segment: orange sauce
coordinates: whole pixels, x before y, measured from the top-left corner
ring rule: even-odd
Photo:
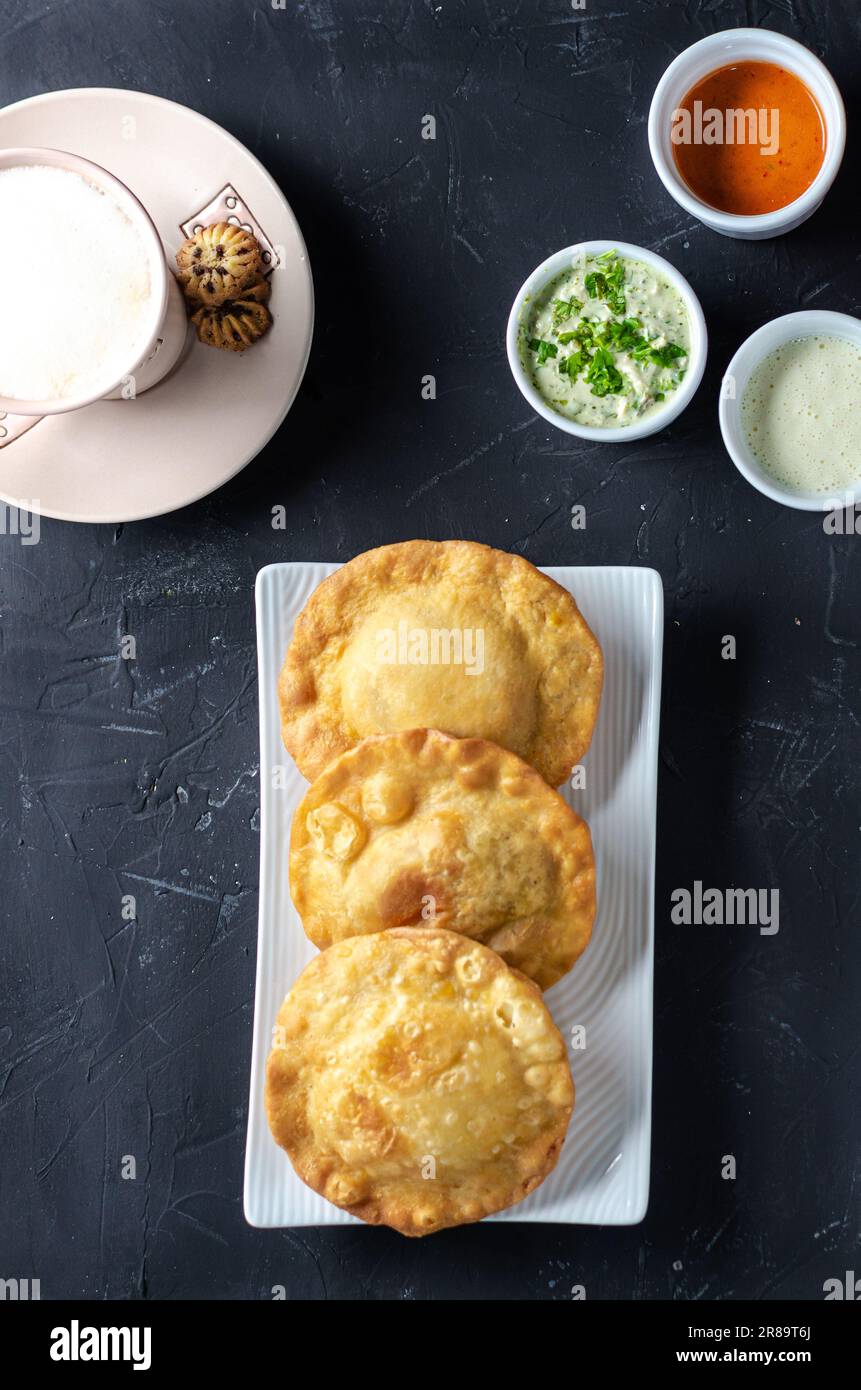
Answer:
[[[772,63],[751,61],[723,67],[705,76],[685,96],[678,111],[689,115],[674,120],[673,153],[679,173],[692,192],[705,203],[729,214],[754,215],[777,210],[796,200],[814,181],[824,158],[826,134],[821,110],[805,83],[793,73]],[[755,128],[749,117],[743,124],[743,143],[738,143],[740,125],[734,122],[736,141],[728,144],[726,112],[753,112],[756,118]],[[708,144],[708,135],[722,134],[722,140]],[[677,141],[677,133],[693,136],[689,142]],[[719,112],[722,120],[710,118],[708,112]]]

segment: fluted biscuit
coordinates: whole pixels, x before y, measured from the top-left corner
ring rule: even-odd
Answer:
[[[270,291],[269,281],[262,279],[255,284],[243,291],[241,297],[216,306],[200,305],[192,315],[199,340],[208,345],[224,350],[242,352],[255,343],[271,326],[272,318],[266,305]]]
[[[244,290],[260,280],[265,269],[259,244],[252,233],[228,222],[220,222],[201,229],[183,243],[176,255],[178,278],[188,299],[196,306],[200,304],[213,306],[241,298]]]

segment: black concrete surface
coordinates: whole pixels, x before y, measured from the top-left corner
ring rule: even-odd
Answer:
[[[0,535],[0,1278],[40,1278],[42,1298],[265,1299],[281,1284],[292,1299],[565,1299],[582,1283],[589,1299],[822,1299],[824,1280],[859,1268],[859,676],[861,537],[825,535],[819,516],[779,508],[748,487],[724,454],[717,426],[717,387],[730,356],[749,331],[778,313],[812,305],[859,313],[857,153],[860,9],[850,0],[657,3],[611,0],[476,3],[313,0],[276,9],[269,1],[5,0],[0,13],[0,92],[5,103],[55,88],[96,85],[150,90],[205,112],[245,142],[281,182],[308,240],[317,293],[317,326],[308,374],[291,414],[263,454],[222,491],[182,513],[116,529],[43,521],[38,546]],[[544,563],[645,564],[659,570],[667,593],[658,854],[652,1197],[646,1221],[632,1229],[481,1226],[412,1243],[380,1229],[259,1232],[245,1226],[241,1201],[254,986],[259,810],[253,580],[260,565],[289,558],[338,559],[404,537],[473,537]],[[741,243],[712,234],[668,199],[649,161],[645,121],[653,88],[674,53],[713,30],[748,22],[794,34],[827,61],[848,101],[850,140],[845,166],[823,208],[798,231],[770,243]],[[534,417],[512,383],[502,343],[507,312],[519,283],[547,252],[598,235],[657,249],[693,282],[712,335],[707,375],[691,408],[663,434],[628,446],[584,446]],[[669,894],[696,881],[780,889],[780,933],[671,924]],[[136,661],[119,658],[120,634],[135,634]],[[737,637],[737,660],[721,660],[723,635]],[[574,503],[587,507],[586,530],[569,526]],[[272,530],[271,508],[287,507],[287,531]],[[421,140],[423,115],[436,116],[437,140]],[[422,400],[421,377],[436,376],[437,400]],[[737,1180],[721,1179],[724,1154],[736,1156]],[[136,1157],[137,1179],[122,1180],[122,1156]],[[123,919],[123,896],[136,898],[136,920]]]

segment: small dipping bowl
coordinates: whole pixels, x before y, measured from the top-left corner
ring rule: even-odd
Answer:
[[[648,135],[650,151],[656,171],[669,194],[685,210],[714,231],[735,238],[756,240],[779,236],[797,227],[815,212],[834,181],[843,157],[846,138],[846,116],[840,92],[826,67],[808,48],[777,32],[752,28],[738,28],[715,33],[685,49],[668,67],[655,90],[649,114]],[[774,64],[794,74],[805,84],[819,106],[825,125],[825,149],[822,165],[810,186],[795,201],[771,212],[754,215],[731,214],[712,207],[696,196],[680,175],[674,159],[671,134],[674,111],[679,108],[688,92],[708,74],[737,62],[762,62]]]
[[[527,279],[516,296],[509,316],[506,337],[507,356],[514,379],[523,396],[538,414],[561,430],[586,440],[609,443],[633,442],[658,432],[677,418],[690,402],[702,379],[707,357],[707,332],[703,311],[697,298],[687,281],[671,264],[653,252],[635,245],[613,240],[594,240],[573,245],[559,251],[543,262]],[[642,262],[658,271],[680,295],[688,314],[691,343],[684,379],[659,410],[643,419],[624,426],[599,427],[582,425],[554,410],[533,384],[531,377],[521,358],[519,338],[523,315],[531,302],[554,278],[572,267],[575,258],[601,254],[615,249],[623,259]]]
[[[769,321],[745,340],[732,359],[723,378],[719,407],[720,429],[726,449],[738,470],[762,494],[784,505],[800,510],[825,512],[834,509],[836,504],[845,509],[861,499],[861,460],[859,460],[859,480],[847,488],[841,489],[839,498],[832,493],[798,491],[785,486],[774,478],[756,459],[747,442],[741,416],[741,405],[752,373],[767,356],[790,341],[811,336],[837,338],[851,343],[861,349],[861,320],[841,313],[821,310],[812,310],[789,314]]]

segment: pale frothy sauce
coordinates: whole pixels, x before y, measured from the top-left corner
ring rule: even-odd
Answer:
[[[861,479],[861,347],[841,338],[816,335],[790,340],[766,356],[753,370],[741,402],[741,422],[747,444],[759,465],[779,483],[793,491],[835,494]]]

